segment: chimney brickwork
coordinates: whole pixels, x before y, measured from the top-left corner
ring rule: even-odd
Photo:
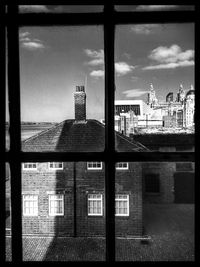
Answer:
[[[76,91],[74,95],[75,105],[75,120],[78,121],[85,121],[86,119],[86,95],[84,86],[76,86]]]

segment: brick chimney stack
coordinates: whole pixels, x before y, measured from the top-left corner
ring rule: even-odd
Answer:
[[[76,86],[76,92],[74,93],[75,107],[75,121],[86,121],[86,98],[85,87],[83,86]]]

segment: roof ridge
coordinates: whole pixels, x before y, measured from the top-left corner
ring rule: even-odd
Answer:
[[[134,144],[133,141],[128,139],[130,138],[121,134],[115,130],[114,131],[116,135],[117,135],[128,142],[132,145],[135,145],[133,144],[137,145],[138,144],[143,148],[149,151],[150,150],[139,142],[138,141],[134,141]],[[97,120],[94,121],[98,122],[98,124],[105,128],[105,125],[100,122]],[[139,147],[138,148],[139,150]]]
[[[129,140],[129,137],[123,135],[116,131],[115,131],[117,135],[128,142],[133,145],[134,144],[133,141]],[[138,143],[141,147],[149,151],[150,150],[139,142],[138,141],[134,141],[136,146]]]
[[[31,140],[49,131],[54,129],[54,128],[58,127],[63,124],[66,120],[63,121],[57,124],[50,128],[44,130],[40,132],[39,133],[32,136],[22,141],[22,143],[26,143],[26,142]]]

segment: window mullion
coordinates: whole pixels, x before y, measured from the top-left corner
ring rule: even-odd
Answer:
[[[113,16],[114,12],[114,6],[111,4],[106,4],[104,10],[105,19],[104,26],[104,42],[105,64],[105,119],[106,123],[105,128],[105,150],[106,154],[105,165],[105,183],[106,221],[106,260],[109,262],[115,262],[115,163],[113,159],[115,152],[115,145],[114,122],[114,94],[115,90],[114,71],[114,24]]]
[[[5,85],[5,80],[6,60],[5,55],[6,50],[5,48],[6,40],[5,36],[6,32],[6,28],[5,27],[3,19],[2,22],[0,26],[0,62],[2,62],[2,70],[3,70],[0,76],[0,83],[2,86],[1,90],[0,111],[0,123],[2,128],[0,134],[0,149],[2,156],[1,158],[4,158],[5,146]],[[0,186],[1,190],[0,197],[0,201],[1,201],[0,205],[2,217],[3,218],[5,218],[5,201],[6,197],[5,190],[5,162],[2,161],[0,164],[0,171],[2,179],[1,178]],[[0,235],[2,238],[5,234],[5,221],[6,220],[2,219],[0,223]],[[0,256],[1,254],[4,261],[5,257],[5,247],[3,244],[0,247]],[[0,17],[5,17],[5,5],[1,5],[0,8]],[[4,245],[5,243],[5,239],[4,237],[2,244],[4,241]]]
[[[12,226],[12,261],[20,263],[22,260],[22,237],[21,202],[21,164],[20,160],[21,138],[20,115],[20,92],[19,61],[19,54],[18,31],[18,25],[13,23],[16,17],[18,10],[18,5],[8,5],[8,24],[7,28],[8,48],[8,95],[9,103],[10,125],[10,151],[12,155],[10,160],[11,180],[11,204]]]

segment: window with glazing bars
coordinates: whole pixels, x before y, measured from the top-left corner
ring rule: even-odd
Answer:
[[[194,153],[171,153],[143,152],[121,153],[115,152],[114,143],[114,92],[115,88],[114,83],[114,33],[116,24],[146,23],[197,22],[193,12],[181,11],[165,12],[140,12],[133,14],[130,12],[118,12],[114,11],[113,3],[106,3],[102,1],[104,5],[104,12],[97,14],[67,14],[32,14],[18,14],[18,6],[8,4],[7,13],[5,13],[5,5],[0,5],[3,21],[1,25],[1,44],[5,38],[5,29],[7,29],[8,45],[8,86],[9,100],[10,122],[10,151],[4,152],[5,156],[5,160],[2,172],[4,171],[5,162],[9,162],[11,169],[11,188],[12,222],[12,261],[15,263],[22,261],[22,237],[21,208],[21,162],[70,161],[105,161],[105,180],[106,224],[106,260],[111,262],[115,260],[115,230],[114,226],[115,210],[115,191],[114,186],[115,162],[144,161],[194,161]],[[20,94],[19,71],[19,53],[18,32],[19,26],[30,25],[74,25],[93,25],[100,24],[104,25],[105,72],[105,152],[85,153],[29,153],[21,152],[20,115]],[[2,136],[1,143],[1,151],[5,151],[5,136]],[[5,124],[5,110],[2,109],[1,115],[1,122]],[[1,57],[5,59],[5,49],[0,49]],[[5,107],[5,97],[1,97],[2,108]],[[1,78],[2,85],[5,80],[5,78]],[[2,189],[6,185],[2,183]],[[5,255],[4,251],[1,255]]]

